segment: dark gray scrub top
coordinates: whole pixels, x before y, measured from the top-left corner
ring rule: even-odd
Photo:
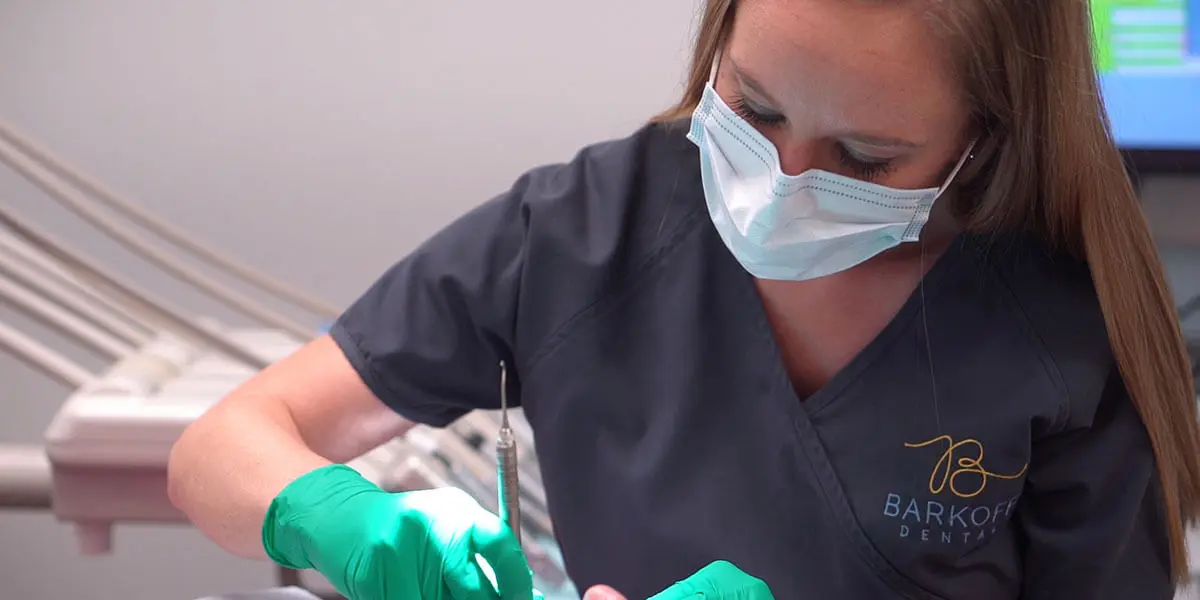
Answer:
[[[498,360],[515,366],[509,397],[520,400],[535,431],[551,513],[570,574],[580,588],[608,583],[633,599],[645,598],[721,558],[766,581],[779,600],[991,599],[1166,599],[1172,596],[1154,460],[1146,433],[1117,372],[1087,267],[1019,236],[960,237],[932,268],[923,286],[871,344],[814,396],[800,400],[792,389],[753,281],[722,244],[706,212],[696,150],[685,138],[686,124],[648,125],[629,138],[589,146],[568,163],[534,169],[503,194],[458,219],[388,271],[336,323],[331,334],[375,395],[400,414],[419,423],[443,427],[475,408],[498,408]]]

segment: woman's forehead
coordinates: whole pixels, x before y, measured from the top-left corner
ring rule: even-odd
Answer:
[[[947,120],[960,120],[966,111],[944,39],[935,38],[921,2],[846,0],[746,0],[739,5],[734,28],[724,50],[737,71],[758,82],[783,112],[818,115],[829,122],[843,121],[858,127],[908,131],[908,137],[926,136],[931,128],[944,127]]]

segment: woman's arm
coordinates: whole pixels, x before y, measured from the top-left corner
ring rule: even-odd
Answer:
[[[187,429],[173,450],[168,472],[171,498],[217,544],[241,556],[262,557],[260,535],[266,510],[281,490],[298,477],[327,464],[347,461],[404,432],[413,422],[441,428],[473,410],[500,408],[499,361],[515,366],[508,406],[521,406],[519,370],[541,355],[544,343],[555,344],[561,328],[607,292],[624,262],[642,257],[613,258],[626,247],[627,224],[648,222],[646,234],[658,237],[667,214],[663,205],[631,200],[641,197],[643,173],[672,168],[670,182],[682,167],[680,152],[694,152],[680,130],[653,124],[631,137],[583,149],[572,162],[533,169],[518,179],[510,189],[459,217],[385,272],[332,326],[329,334],[251,379]],[[651,143],[670,151],[654,151],[658,162],[646,162]],[[669,208],[673,190],[659,200]]]
[[[325,335],[251,378],[185,430],[171,452],[168,470],[170,499],[205,534],[228,551],[247,558],[265,558],[261,540],[261,528],[267,508],[278,493],[294,479],[320,466],[352,459],[406,431],[413,425],[376,398],[334,341]]]
[[[1071,424],[1062,432],[1035,444],[1025,495],[1016,516],[1024,539],[1024,565],[1023,600],[1074,598],[1082,600],[1170,600],[1174,595],[1168,546],[1153,451],[1143,424],[1114,368],[1099,404],[1078,401],[1072,407]]]

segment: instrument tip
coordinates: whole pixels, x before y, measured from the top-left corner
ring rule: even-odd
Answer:
[[[502,359],[499,363],[500,371],[500,396],[502,416],[504,420],[507,424],[507,376],[505,363]]]

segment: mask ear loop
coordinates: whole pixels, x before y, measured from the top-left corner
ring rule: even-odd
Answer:
[[[926,252],[925,239],[920,239],[920,263],[921,275],[918,285],[920,297],[923,332],[927,362],[929,367],[930,378],[936,430],[937,435],[940,436],[944,434],[940,417],[940,403],[938,393],[938,385],[933,357],[925,290],[926,266]],[[969,143],[945,181],[939,189],[936,197],[940,197],[951,184],[968,161],[974,158],[973,150],[977,143],[978,137]]]
[[[710,68],[709,85],[715,88],[716,79],[723,54],[723,46],[718,46],[714,54]]]
[[[925,290],[925,280],[927,272],[925,267],[926,259],[925,239],[920,239],[920,261],[921,277],[918,285],[921,304],[921,311],[927,363],[929,368],[933,404],[936,430],[937,435],[940,436],[944,434],[940,418],[940,405],[938,393],[938,384],[935,371],[929,329],[929,324]]]
[[[969,160],[974,158],[973,151],[978,141],[978,137],[970,141],[962,154],[942,185],[938,188],[937,197],[940,197],[950,186],[954,181],[957,176]]]

